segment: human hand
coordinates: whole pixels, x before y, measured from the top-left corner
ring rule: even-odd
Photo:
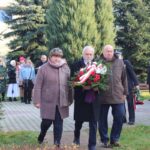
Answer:
[[[96,87],[92,89],[96,92],[100,90],[98,89],[100,88]]]
[[[35,105],[36,108],[40,108],[40,103],[38,103],[36,104]]]
[[[92,88],[89,86],[84,86],[83,89],[86,90],[90,90]]]
[[[126,100],[126,95],[123,95],[123,100]]]
[[[138,85],[134,87],[138,90],[140,90],[140,86]]]

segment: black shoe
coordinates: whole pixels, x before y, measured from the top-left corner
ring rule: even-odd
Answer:
[[[24,103],[24,99],[25,98],[21,97],[21,103]]]
[[[8,100],[8,101],[12,102],[12,98],[10,96]]]
[[[127,121],[126,117],[124,117],[123,122],[123,123],[127,123]]]
[[[42,144],[44,140],[44,136],[40,133],[38,137],[38,143],[41,144]]]
[[[120,147],[121,145],[117,142],[110,142],[110,147]]]
[[[106,142],[104,143],[102,143],[102,147],[105,148],[109,148],[109,144]]]
[[[136,123],[132,121],[130,121],[129,120],[128,125],[134,125]]]
[[[15,99],[14,97],[14,101],[17,101],[16,97]]]
[[[75,137],[73,143],[77,145],[80,145],[80,139],[76,138]]]
[[[60,147],[60,142],[56,141],[54,141],[54,145],[57,147]]]
[[[90,146],[89,145],[88,150],[96,150],[96,146]]]

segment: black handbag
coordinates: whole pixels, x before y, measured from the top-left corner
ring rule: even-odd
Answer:
[[[26,90],[26,88],[31,88],[32,89],[34,85],[31,79],[26,79],[24,80],[23,81],[23,86]]]

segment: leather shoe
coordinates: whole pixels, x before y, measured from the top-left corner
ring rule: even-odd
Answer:
[[[90,146],[89,145],[88,150],[96,150],[96,146]]]
[[[109,148],[109,144],[106,142],[107,143],[102,143],[102,147],[105,148]]]
[[[136,124],[132,121],[129,121],[128,124],[129,125],[133,125]]]
[[[120,147],[121,145],[117,142],[110,142],[110,146],[113,147]]]
[[[80,145],[80,140],[76,138],[75,138],[73,142],[74,144],[79,145]]]
[[[41,144],[43,143],[44,139],[44,135],[43,135],[40,133],[38,137],[38,143]]]

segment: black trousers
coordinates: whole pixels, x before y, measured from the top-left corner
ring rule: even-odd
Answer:
[[[2,101],[4,101],[5,96],[5,92],[3,92],[1,93],[2,97]]]
[[[133,94],[131,93],[129,93],[129,95],[127,97],[128,110],[129,116],[129,122],[135,122],[135,115],[134,102]]]
[[[88,145],[89,147],[94,146],[96,146],[96,140],[97,126],[97,121],[92,120],[94,121],[89,121],[89,136]],[[83,125],[84,121],[75,121],[75,125],[74,136],[75,139],[80,139],[80,131],[82,127],[82,123]]]
[[[53,132],[54,138],[54,144],[60,144],[61,139],[62,135],[63,127],[63,120],[62,120],[59,112],[58,107],[56,107],[55,120],[46,119],[42,119],[41,126],[41,130],[40,135],[43,140],[45,136],[47,132],[47,131],[53,122],[54,128]]]

